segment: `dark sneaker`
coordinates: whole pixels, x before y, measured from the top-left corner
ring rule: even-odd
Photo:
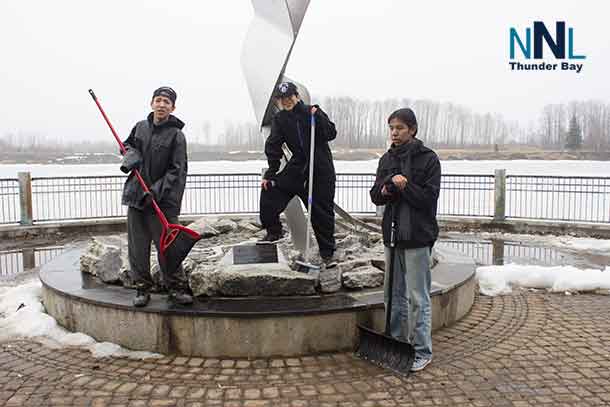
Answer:
[[[193,297],[185,292],[171,292],[168,296],[168,301],[178,304],[183,305],[189,305],[193,303]]]
[[[420,357],[421,356],[416,356],[412,366],[410,370],[411,372],[415,372],[423,370],[432,360],[432,357],[428,358]]]
[[[133,305],[136,307],[143,307],[147,305],[149,303],[150,299],[150,295],[148,291],[146,290],[141,289],[137,289],[135,298],[133,300]]]
[[[261,244],[271,244],[276,243],[278,242],[284,238],[284,233],[282,232],[279,233],[267,232],[265,236],[260,240],[256,243]]]
[[[325,256],[320,257],[322,258],[322,261],[326,269],[328,269],[336,267],[338,262],[334,255],[333,255],[325,257]]]

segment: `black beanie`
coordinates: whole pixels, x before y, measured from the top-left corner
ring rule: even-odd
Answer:
[[[175,91],[170,87],[163,86],[155,90],[153,94],[153,99],[158,96],[163,96],[169,98],[175,106],[176,98],[177,100],[177,95]]]

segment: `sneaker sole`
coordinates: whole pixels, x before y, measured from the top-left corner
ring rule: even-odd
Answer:
[[[416,367],[413,367],[409,370],[412,372],[416,372],[420,371],[424,369],[431,363],[432,359],[429,359],[425,364],[420,367],[414,368]]]

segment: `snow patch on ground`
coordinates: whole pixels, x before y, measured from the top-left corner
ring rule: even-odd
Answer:
[[[159,358],[163,355],[148,352],[127,350],[115,344],[106,342],[98,343],[90,336],[80,333],[72,333],[59,326],[54,318],[47,314],[41,301],[41,284],[37,279],[14,287],[0,287],[0,342],[17,339],[28,338],[34,339],[55,347],[83,347],[91,351],[92,355],[97,358],[112,356],[117,357],[126,357],[136,359]]]
[[[583,270],[570,266],[547,267],[509,264],[501,266],[490,266],[478,267],[476,273],[481,294],[492,296],[509,294],[515,286],[540,289],[546,289],[552,292],[595,292],[608,294],[610,290],[610,266],[602,270],[587,269]]]

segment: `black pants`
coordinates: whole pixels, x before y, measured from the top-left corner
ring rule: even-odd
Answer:
[[[148,290],[154,285],[150,273],[150,263],[151,241],[153,241],[159,255],[159,240],[162,229],[161,223],[152,209],[139,210],[129,206],[127,215],[128,237],[128,255],[132,277],[136,285],[141,288]],[[184,271],[181,266],[169,274],[165,268],[160,266],[162,279],[164,285],[170,291],[185,291]],[[178,223],[177,216],[166,216],[169,223]],[[160,265],[163,263],[158,259]]]
[[[329,257],[334,253],[335,249],[334,226],[335,226],[334,211],[335,178],[328,178],[326,179],[316,179],[313,186],[313,194],[311,220],[314,232],[320,251],[321,257]],[[276,233],[280,232],[282,228],[279,217],[293,197],[297,194],[307,208],[307,197],[308,193],[307,186],[297,191],[288,191],[281,189],[276,186],[265,190],[261,190],[260,201],[260,217],[262,226],[270,232]]]

